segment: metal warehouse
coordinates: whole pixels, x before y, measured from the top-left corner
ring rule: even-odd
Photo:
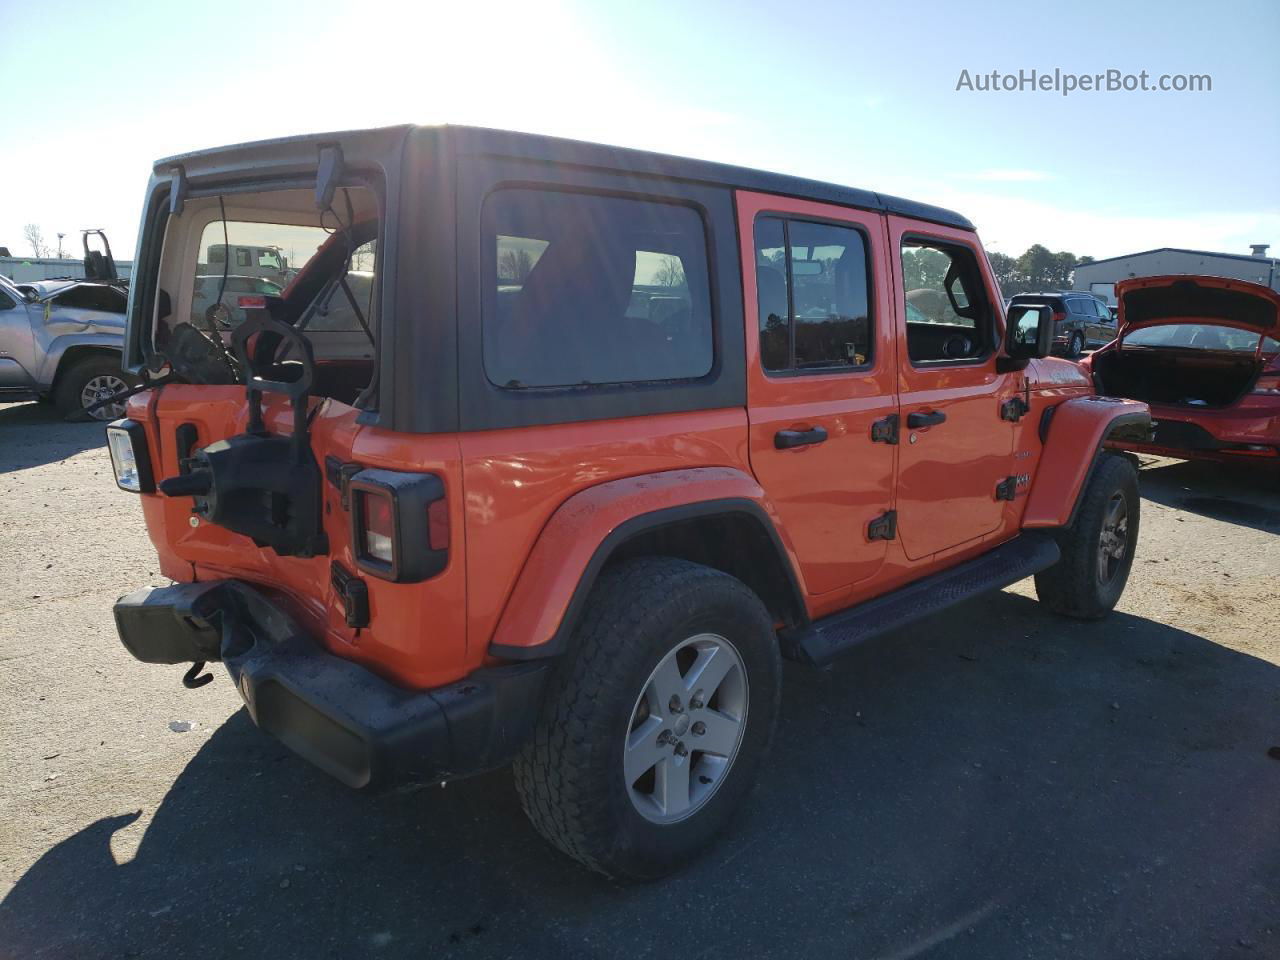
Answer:
[[[1276,259],[1267,255],[1269,244],[1252,244],[1252,254],[1235,254],[1176,248],[1161,248],[1079,264],[1074,269],[1073,289],[1090,292],[1115,306],[1114,285],[1121,280],[1133,277],[1185,274],[1229,277],[1258,283],[1280,291],[1280,272],[1276,268]]]

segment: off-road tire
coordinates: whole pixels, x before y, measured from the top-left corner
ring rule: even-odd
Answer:
[[[774,733],[780,695],[781,664],[772,618],[756,595],[738,579],[711,568],[675,558],[645,557],[623,562],[603,572],[592,592],[570,648],[551,680],[534,736],[514,763],[515,782],[524,810],[538,831],[560,850],[589,867],[615,879],[632,881],[658,878],[679,868],[711,843],[750,791]],[[666,824],[653,823],[636,811],[623,774],[623,745],[637,700],[655,666],[683,640],[707,632],[729,639],[741,658],[748,685],[749,706],[735,758],[715,792],[686,819]]]
[[[95,354],[73,362],[70,367],[60,373],[52,395],[55,408],[64,417],[79,413],[83,409],[82,394],[86,385],[96,377],[116,377],[124,384],[130,386],[137,384],[137,379],[122,370],[120,355]]]
[[[1090,475],[1074,522],[1057,536],[1062,556],[1057,564],[1035,575],[1037,597],[1054,612],[1079,619],[1099,619],[1112,611],[1123,592],[1132,564],[1139,536],[1140,502],[1137,471],[1131,458],[1104,451]],[[1109,507],[1116,496],[1122,497],[1126,516],[1126,545],[1113,574],[1104,582],[1098,577],[1101,564],[1100,543]]]

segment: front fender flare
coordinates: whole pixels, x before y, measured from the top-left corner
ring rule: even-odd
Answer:
[[[1126,399],[1092,396],[1071,398],[1046,411],[1047,425],[1042,432],[1044,446],[1022,523],[1023,528],[1033,529],[1068,527],[1074,519],[1080,496],[1099,457],[1106,439],[1118,432],[1149,432],[1151,423],[1150,411],[1146,403]]]
[[[751,476],[735,468],[708,467],[666,471],[610,481],[581,491],[564,502],[548,520],[523,567],[488,645],[490,655],[506,659],[527,659],[558,655],[565,650],[576,619],[599,573],[616,549],[635,536],[659,526],[703,516],[746,514],[758,521],[770,538],[790,578],[795,601],[803,612],[803,590],[794,553],[761,486]]]

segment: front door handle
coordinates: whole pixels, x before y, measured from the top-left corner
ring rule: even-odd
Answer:
[[[805,430],[794,430],[786,429],[778,431],[775,435],[775,449],[787,449],[807,445],[823,443],[828,437],[827,431],[821,425]]]
[[[939,412],[916,412],[908,415],[907,420],[907,426],[911,429],[933,426],[943,423],[946,419],[945,413]]]

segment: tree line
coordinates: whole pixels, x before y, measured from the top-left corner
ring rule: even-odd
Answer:
[[[1034,244],[1016,258],[1005,254],[993,252],[988,253],[991,265],[1004,296],[1008,297],[1022,293],[1033,293],[1059,289],[1070,289],[1075,266],[1094,261],[1092,256],[1078,256],[1066,251],[1054,252],[1039,244]]]

